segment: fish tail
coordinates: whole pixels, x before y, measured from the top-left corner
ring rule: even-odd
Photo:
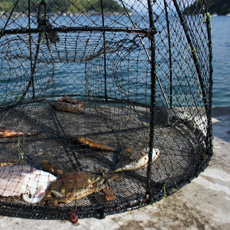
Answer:
[[[32,135],[36,135],[42,132],[35,131],[31,131],[33,132],[29,132],[25,134],[31,136]]]

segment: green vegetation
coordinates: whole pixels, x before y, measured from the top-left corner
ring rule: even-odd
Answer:
[[[9,12],[7,11],[13,7],[13,3],[8,1],[0,1],[0,11],[2,11]]]
[[[225,15],[230,13],[230,1],[228,0],[207,0],[208,8],[209,13],[212,14],[217,13],[215,14],[221,15]],[[202,1],[198,0],[196,2],[186,9],[186,13],[191,14],[195,14],[199,13],[200,9],[202,9]]]
[[[45,1],[47,5],[47,12],[65,12],[84,13],[89,11],[100,12],[101,10],[101,1],[99,0],[45,0]],[[124,12],[124,9],[114,0],[103,0],[103,8],[105,12]],[[0,0],[0,11],[10,12],[16,0]],[[15,12],[26,12],[28,8],[28,0],[20,0],[18,3],[17,7],[15,8]],[[31,12],[37,12],[40,1],[36,1],[32,0],[31,3]]]
[[[24,152],[22,150],[20,138],[19,136],[18,143],[18,158],[17,163],[21,160],[23,160],[24,156]]]

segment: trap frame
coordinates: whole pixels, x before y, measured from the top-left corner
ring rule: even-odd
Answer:
[[[69,203],[61,203],[57,206],[27,203],[18,196],[0,196],[0,215],[45,219],[67,219],[70,213],[77,207],[76,213],[80,218],[91,217],[101,218],[106,215],[138,208],[153,203],[174,192],[189,182],[205,169],[212,155],[212,130],[211,117],[212,95],[212,61],[210,17],[205,0],[167,0],[157,1],[120,0],[116,1],[96,0],[83,1],[73,0],[59,1],[55,0],[16,0],[9,3],[3,0],[0,5],[0,125],[5,130],[10,129],[23,131],[23,135],[9,138],[4,136],[0,137],[0,162],[5,164],[28,165],[25,157],[32,153],[38,158],[50,161],[65,174],[75,171],[86,172],[111,172],[119,160],[124,149],[128,147],[135,148],[136,152],[148,148],[148,158],[152,159],[153,149],[159,149],[160,153],[155,162],[149,161],[147,168],[122,172],[109,184],[116,198],[109,202],[104,199],[104,194],[100,191]],[[60,111],[60,106],[54,104],[64,96],[76,99],[84,104],[74,112],[65,108]],[[105,146],[110,146],[116,151],[102,150],[78,141],[77,137],[88,138]],[[27,135],[35,130],[38,135]],[[72,189],[73,194],[78,192]],[[0,178],[4,175],[1,171]]]

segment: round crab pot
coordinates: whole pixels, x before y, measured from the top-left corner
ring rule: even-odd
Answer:
[[[212,130],[211,117],[212,95],[212,58],[210,24],[210,16],[204,1],[181,1],[177,0],[151,1],[112,0],[80,1],[67,0],[64,6],[61,1],[27,1],[19,0],[12,4],[0,4],[0,156],[0,215],[45,219],[68,219],[75,215],[80,218],[93,217],[102,218],[107,215],[138,208],[155,202],[173,193],[199,175],[206,167],[212,155]]]

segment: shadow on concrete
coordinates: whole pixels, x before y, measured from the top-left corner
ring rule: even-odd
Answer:
[[[230,107],[213,107],[212,114],[213,130],[213,135],[218,138],[230,143]]]

